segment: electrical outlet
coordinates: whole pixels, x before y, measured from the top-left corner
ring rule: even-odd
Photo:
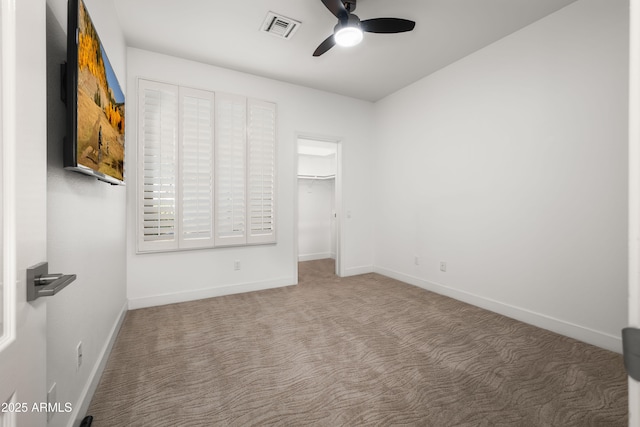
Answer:
[[[416,265],[420,265],[420,260],[418,256],[414,256],[414,264]]]
[[[234,270],[240,270],[240,260],[235,260],[234,263]]]
[[[447,263],[445,262],[440,262],[440,271],[445,272],[447,271]]]
[[[76,367],[76,371],[79,371],[82,364],[83,352],[82,343],[81,341],[77,344],[76,351],[77,363]]]
[[[56,383],[54,382],[47,393],[47,422],[50,422],[51,419],[55,413],[55,411],[48,409],[54,407],[57,401],[56,390]]]

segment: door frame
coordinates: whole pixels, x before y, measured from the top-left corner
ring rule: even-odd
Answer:
[[[15,60],[15,12],[10,14],[10,0],[1,0],[0,7],[0,19],[2,23],[2,33],[0,37],[0,109],[0,159],[2,166],[0,209],[2,209],[1,222],[2,232],[2,259],[1,263],[2,285],[2,327],[0,334],[0,353],[15,340],[16,297],[15,292],[16,285],[15,252],[16,248],[15,221],[15,191],[14,187],[15,175],[15,83],[16,79]]]
[[[343,202],[342,179],[342,138],[338,137],[298,131],[294,135],[294,168],[293,182],[295,183],[294,196],[294,218],[293,225],[294,247],[294,276],[295,284],[298,284],[298,253],[299,249],[298,238],[299,207],[298,186],[298,139],[307,139],[321,142],[336,143],[336,149],[335,203],[335,222],[336,256],[335,263],[336,267],[335,272],[337,276],[344,277],[344,260],[343,256],[345,252],[344,248],[343,229]]]
[[[4,204],[3,230],[7,231],[3,243],[5,262],[3,276],[10,300],[9,314],[14,323],[10,328],[13,336],[0,353],[0,403],[13,402],[19,405],[0,413],[0,424],[9,426],[20,425],[47,425],[47,412],[33,408],[47,402],[46,379],[46,300],[27,302],[26,269],[46,259],[46,191],[47,187],[46,124],[46,0],[0,0],[2,11],[1,75],[2,79],[2,114],[3,176]]]
[[[629,142],[628,155],[629,159],[628,196],[629,217],[628,240],[629,256],[628,277],[628,322],[630,326],[640,328],[640,0],[630,0],[629,33]],[[628,377],[629,425],[635,427],[640,427],[640,382]]]

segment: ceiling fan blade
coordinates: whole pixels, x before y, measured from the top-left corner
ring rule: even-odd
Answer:
[[[335,16],[341,20],[348,19],[349,13],[345,7],[341,0],[322,0],[322,2]]]
[[[362,21],[360,23],[362,31],[373,33],[399,33],[413,30],[415,26],[415,22],[410,20],[395,18],[376,18]]]
[[[333,35],[331,35],[320,44],[314,52],[313,55],[315,57],[320,56],[326,52],[330,49],[336,44]]]

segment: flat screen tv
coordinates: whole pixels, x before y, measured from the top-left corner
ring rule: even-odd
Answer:
[[[67,61],[64,80],[67,110],[67,127],[64,148],[64,168],[94,176],[103,181],[113,184],[124,184],[125,128],[125,97],[92,21],[82,0],[68,0],[68,22]]]

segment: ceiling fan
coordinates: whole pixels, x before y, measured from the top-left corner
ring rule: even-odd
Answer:
[[[322,0],[322,2],[338,19],[338,23],[334,29],[334,33],[322,42],[312,54],[316,57],[322,55],[330,49],[336,44],[343,46],[353,46],[361,42],[363,37],[363,32],[378,33],[399,33],[413,30],[415,26],[415,22],[410,20],[395,18],[378,18],[361,21],[356,15],[352,13],[356,8],[356,0]]]

